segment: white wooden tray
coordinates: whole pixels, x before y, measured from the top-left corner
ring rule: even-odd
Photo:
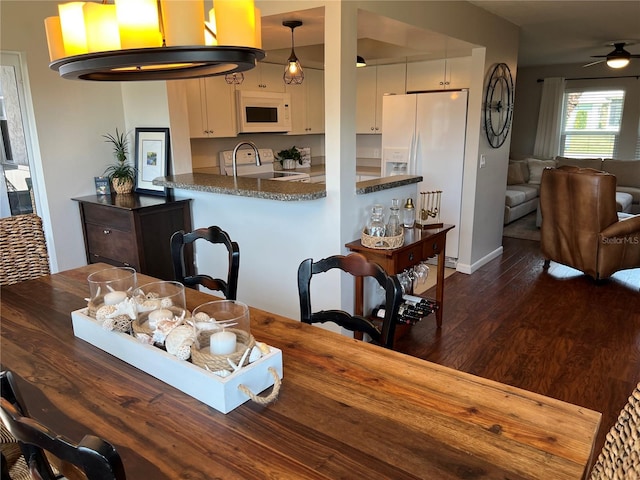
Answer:
[[[283,378],[282,351],[270,346],[270,352],[258,360],[227,377],[223,378],[189,362],[180,360],[163,350],[151,345],[142,344],[132,336],[123,333],[105,330],[95,319],[87,315],[87,308],[71,312],[74,335],[129,364],[199,400],[217,410],[226,414],[247,401],[250,398],[237,387],[243,385],[256,395],[274,384],[274,377],[268,369],[273,366],[280,378]]]

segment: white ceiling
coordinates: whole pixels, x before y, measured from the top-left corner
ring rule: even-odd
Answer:
[[[552,1],[510,0],[476,0],[470,2],[507,20],[521,28],[518,66],[530,66],[573,63],[590,63],[592,55],[605,55],[613,50],[612,42],[623,42],[634,44],[625,48],[632,54],[640,54],[640,0],[616,1],[605,0],[577,1],[556,0]]]
[[[640,54],[640,0],[616,1],[544,0],[475,0],[470,2],[521,27],[518,67],[572,63],[590,63],[593,55],[605,55],[613,49],[611,43],[622,41],[630,44],[626,49],[632,53]],[[360,11],[358,21],[358,54],[364,57],[369,64],[390,63],[470,55],[473,45],[414,27],[364,11]],[[301,20],[304,24],[294,30],[295,52],[303,65],[319,68],[323,67],[324,19],[324,8],[315,8],[266,17],[262,19],[263,47],[267,52],[267,62],[284,63],[288,57],[291,49],[291,30],[281,24],[285,20]]]
[[[392,19],[361,10],[358,16],[358,55],[364,57],[368,64],[379,64],[404,62],[408,60],[423,60],[470,55],[473,45],[465,42],[414,27]],[[319,68],[323,68],[324,52],[324,8],[320,7],[264,17],[262,19],[262,36],[263,48],[268,52],[265,61],[275,63],[284,63],[291,53],[291,29],[282,25],[283,20],[300,20],[304,24],[294,30],[295,53],[303,65]]]

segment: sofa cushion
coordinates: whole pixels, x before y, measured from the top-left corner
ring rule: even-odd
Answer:
[[[510,164],[514,164],[520,166],[520,167],[522,171],[523,178],[523,182],[521,183],[527,183],[529,180],[529,169],[528,164],[526,159],[522,160],[516,160],[510,159]]]
[[[513,207],[535,198],[538,196],[538,190],[535,186],[523,185],[513,185],[508,187],[505,194],[505,206]]]
[[[592,168],[598,170],[602,170],[602,158],[572,158],[556,156],[557,166],[569,165],[576,166],[582,168]]]
[[[616,191],[620,193],[626,193],[631,195],[633,200],[632,201],[633,204],[640,204],[640,187],[636,188],[637,187],[631,187],[617,186]]]
[[[541,160],[529,158],[527,162],[529,169],[529,177],[528,184],[534,184],[539,185],[541,180],[542,173],[543,169],[547,167],[556,168],[556,160]]]
[[[631,207],[633,198],[630,194],[622,192],[616,192],[616,207],[618,212],[624,212],[628,213],[631,211]]]
[[[640,188],[640,160],[619,160],[605,159],[602,164],[602,170],[610,173],[616,176],[617,186]]]
[[[515,185],[522,184],[526,183],[524,177],[521,165],[516,163],[512,163],[508,165],[507,185]]]

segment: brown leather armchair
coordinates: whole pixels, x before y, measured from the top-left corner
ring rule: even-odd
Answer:
[[[616,177],[611,174],[588,168],[580,168],[572,166],[563,166],[556,168],[548,168],[543,171],[540,188],[540,206],[542,218],[541,231],[541,250],[545,260],[545,269],[551,260],[579,270],[597,280],[608,277],[619,270],[640,267],[640,215],[629,216],[619,219],[616,209]]]

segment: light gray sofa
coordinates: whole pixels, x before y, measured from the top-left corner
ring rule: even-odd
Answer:
[[[507,185],[505,196],[504,223],[505,225],[514,221],[532,212],[537,210],[538,204],[539,189],[542,172],[545,167],[555,167],[557,163],[553,160],[544,160],[532,158],[527,158],[522,160],[510,160],[508,168]]]
[[[546,160],[534,158],[513,159],[509,161],[505,199],[504,220],[505,225],[537,210],[538,204],[539,187],[542,170],[547,167],[555,167],[563,165],[572,165],[583,168],[592,168],[615,174],[617,183],[616,196],[618,211],[628,213],[636,214],[640,213],[640,160],[621,160],[594,158],[586,159],[577,159],[557,156],[555,160]]]

